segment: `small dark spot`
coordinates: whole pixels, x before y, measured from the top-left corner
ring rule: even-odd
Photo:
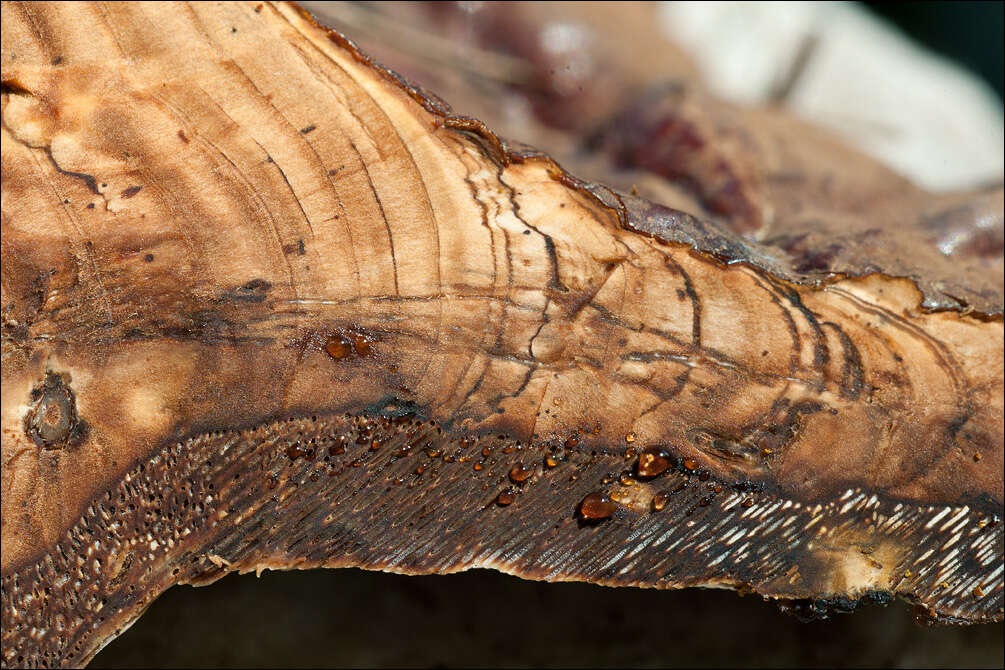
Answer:
[[[150,263],[148,262],[153,262],[154,258],[153,254],[147,253],[144,257],[144,261]]]
[[[142,189],[142,185],[135,185],[127,188],[122,191],[120,195],[124,199],[128,199],[134,196]]]
[[[523,233],[525,235],[529,235],[531,234],[529,230],[524,230]]]
[[[301,129],[300,132],[302,134],[307,134],[315,130],[316,129],[316,125],[312,124],[306,127]]]
[[[63,203],[65,204],[69,204],[70,203],[69,199],[64,199]]]
[[[91,202],[93,203],[89,203],[86,207],[88,209],[94,209],[95,207],[95,203]]]
[[[237,29],[236,27],[232,27],[231,29],[231,33],[235,33],[239,31]]]
[[[875,604],[885,606],[893,601],[893,594],[887,591],[874,590],[870,590],[863,595],[862,600]]]
[[[56,56],[56,57],[52,59],[51,63],[53,64],[51,65],[57,65],[61,64],[63,60],[62,56]]]
[[[283,250],[286,255],[295,253],[298,255],[303,255],[306,253],[306,249],[304,241],[302,239],[298,239],[296,244],[290,243],[283,245]]]
[[[226,293],[225,297],[231,300],[246,302],[252,302],[259,303],[264,301],[267,293],[271,288],[272,285],[267,281],[259,278],[256,278],[237,288]]]
[[[86,435],[86,424],[78,419],[75,401],[75,396],[62,375],[47,371],[44,380],[32,389],[30,397],[34,401],[24,420],[25,431],[36,444],[46,449],[58,449],[80,442]]]
[[[184,130],[180,129],[177,132],[178,137],[186,144],[190,142],[189,138],[185,134]]]
[[[263,8],[263,4],[259,3],[254,9],[255,13],[259,13],[261,12]]]

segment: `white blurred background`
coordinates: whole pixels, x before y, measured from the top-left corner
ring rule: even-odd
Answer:
[[[662,27],[670,39],[680,45],[697,63],[709,88],[725,98],[745,102],[778,101],[802,117],[836,131],[864,151],[931,190],[950,190],[1002,180],[1003,166],[1003,113],[1001,99],[985,81],[920,45],[858,3],[846,2],[673,2],[661,2]]]

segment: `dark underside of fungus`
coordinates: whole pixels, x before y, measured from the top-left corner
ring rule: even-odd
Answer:
[[[688,88],[607,113],[617,121],[589,139],[596,156],[684,186],[693,208],[665,197],[660,204],[575,178],[546,155],[510,143],[371,61],[340,33],[321,28],[293,4],[3,4],[2,250],[2,665],[83,665],[172,584],[207,584],[232,571],[348,566],[417,574],[485,567],[532,579],[647,587],[718,586],[746,590],[817,613],[900,596],[934,621],[1000,622],[1003,611],[1003,451],[1002,190],[930,195],[820,133],[778,114],[727,108]]]

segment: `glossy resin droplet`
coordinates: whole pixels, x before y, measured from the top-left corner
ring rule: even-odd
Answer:
[[[660,475],[670,468],[673,459],[667,450],[660,447],[649,447],[640,454],[636,466],[636,473],[641,478],[652,478]]]
[[[517,492],[512,488],[508,488],[499,493],[494,502],[499,506],[503,507],[511,505],[516,499]]]
[[[336,335],[328,339],[324,346],[325,350],[332,359],[338,361],[347,358],[352,352],[352,343],[346,338],[340,335]]]
[[[520,463],[513,465],[508,474],[509,478],[515,483],[521,483],[530,478],[533,473],[533,469]]]
[[[614,513],[616,509],[616,505],[607,494],[601,493],[591,493],[584,498],[580,503],[578,508],[580,517],[585,520],[590,521],[600,521],[611,517]]]

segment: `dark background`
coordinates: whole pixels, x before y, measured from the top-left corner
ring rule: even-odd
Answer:
[[[1005,49],[1003,42],[1004,3],[1000,2],[871,2],[863,3],[875,14],[895,24],[908,35],[982,77],[997,91],[1000,99],[1003,94],[1003,64]]]
[[[695,589],[673,592],[528,582],[485,570],[450,576],[408,577],[351,570],[319,570],[309,572],[265,573],[258,581],[252,576],[230,576],[207,588],[176,587],[157,600],[139,622],[97,656],[92,667],[254,667],[365,666],[394,667],[604,666],[943,667],[1002,667],[1005,663],[1003,625],[958,628],[922,628],[914,623],[907,605],[899,601],[887,607],[870,606],[825,622],[803,624],[755,596],[740,597],[731,592]],[[998,2],[911,2],[907,3],[866,3],[870,10],[897,24],[906,33],[983,77],[1003,96],[1003,4]]]
[[[913,622],[908,605],[900,601],[886,607],[868,606],[828,621],[803,624],[756,596],[740,597],[732,591],[697,589],[674,591],[605,588],[585,584],[529,582],[482,569],[448,576],[411,577],[346,569],[262,574],[261,578],[231,575],[208,588],[176,587],[157,600],[137,624],[95,658],[94,666],[118,667],[557,667],[1003,667],[1003,634],[1001,624],[954,628],[921,628]]]

